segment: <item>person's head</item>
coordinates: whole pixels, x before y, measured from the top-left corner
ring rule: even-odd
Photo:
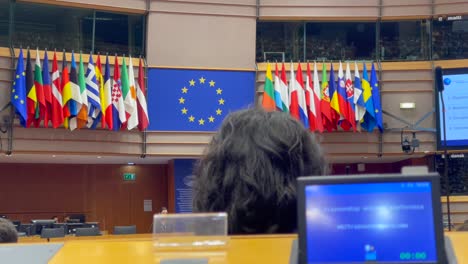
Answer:
[[[6,219],[0,218],[0,243],[16,243],[18,240],[18,235],[15,227],[10,221]]]
[[[58,216],[53,216],[51,219],[55,221],[57,224],[58,220]]]
[[[161,210],[161,214],[167,214],[168,212],[167,208],[166,207],[162,207]]]
[[[300,176],[321,175],[326,172],[327,167],[320,148],[313,135],[300,123],[285,113],[277,112],[268,112],[257,109],[249,109],[230,114],[224,121],[220,129],[212,139],[204,155],[199,162],[195,170],[194,195],[193,205],[196,212],[214,212],[223,211],[228,213],[228,225],[230,234],[255,233],[288,233],[295,232],[297,227],[296,196],[296,178]]]

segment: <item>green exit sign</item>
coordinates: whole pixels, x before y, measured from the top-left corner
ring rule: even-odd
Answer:
[[[134,173],[124,173],[123,176],[124,181],[135,181],[136,179],[136,174]]]

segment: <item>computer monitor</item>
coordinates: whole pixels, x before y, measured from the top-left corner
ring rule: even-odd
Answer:
[[[50,219],[39,219],[35,220],[31,220],[32,225],[31,230],[31,235],[41,235],[41,232],[43,228],[53,228],[55,221],[56,220]]]
[[[299,258],[301,263],[313,264],[350,263],[361,263],[365,262],[378,263],[446,263],[447,259],[445,254],[440,196],[439,176],[435,174],[423,175],[394,175],[334,176],[304,177],[298,179]]]

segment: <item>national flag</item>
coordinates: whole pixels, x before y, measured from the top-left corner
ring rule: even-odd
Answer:
[[[356,126],[362,122],[365,112],[365,105],[363,97],[362,83],[359,72],[358,67],[356,62],[355,61],[355,65],[354,92],[354,97],[353,101],[355,106],[355,114]]]
[[[263,108],[267,111],[272,111],[276,110],[275,101],[275,91],[273,85],[273,81],[272,76],[271,67],[270,63],[267,63],[267,67],[263,94],[262,103]]]
[[[346,131],[350,131],[349,130],[352,126],[351,121],[348,119],[349,117],[348,103],[345,78],[343,68],[341,61],[340,61],[339,65],[337,89],[338,101],[340,109],[340,114],[341,114],[339,123],[342,128]],[[350,119],[354,120],[354,116]]]
[[[85,77],[86,87],[86,91],[88,103],[88,114],[87,112],[88,120],[88,127],[95,129],[101,118],[101,109],[100,88],[96,78],[96,71],[93,60],[92,54],[90,54],[89,57],[88,65]]]
[[[62,105],[63,119],[64,117],[63,123],[65,128],[69,128],[69,117],[71,116],[70,107],[71,103],[72,105],[72,91],[70,79],[70,75],[68,70],[66,56],[65,51],[63,51],[62,56],[62,76],[61,80],[62,98]],[[73,56],[72,59],[73,61]]]
[[[26,127],[30,127],[31,123],[35,120],[39,118],[39,113],[36,90],[34,83],[34,78],[31,61],[30,51],[29,48],[27,52],[26,71],[26,78],[27,100],[27,118]]]
[[[58,68],[58,64],[56,56],[56,52],[54,52],[53,60],[52,73],[52,105],[51,109],[52,117],[51,115],[52,124],[53,128],[56,128],[63,124],[64,121],[63,110],[62,87],[60,81],[60,74]],[[68,75],[68,69],[66,74]],[[68,76],[66,77],[68,80]]]
[[[313,92],[316,117],[316,123],[315,127],[316,127],[318,131],[322,133],[324,130],[322,118],[321,99],[321,89],[318,74],[317,65],[314,61],[314,69],[313,84],[313,88],[314,94]]]
[[[329,83],[330,103],[331,109],[332,121],[335,126],[335,128],[340,119],[341,113],[339,105],[337,89],[334,73],[333,65],[331,62],[330,76]]]
[[[322,75],[321,96],[321,100],[322,120],[324,128],[325,129],[330,132],[334,128],[336,128],[336,124],[333,123],[332,108],[331,110],[330,101],[329,86],[328,81],[326,67],[325,63],[322,63]]]
[[[45,51],[44,56],[42,71],[43,85],[43,90],[45,102],[46,108],[45,106],[44,123],[44,127],[48,127],[49,125],[49,120],[52,121],[52,91],[48,61],[48,56],[47,51]]]
[[[112,80],[111,80],[109,60],[108,56],[106,56],[106,61],[104,79],[104,100],[102,104],[103,109],[105,109],[105,121],[107,125],[109,130],[113,130],[113,114],[112,93],[112,83],[111,85]]]
[[[24,68],[24,62],[23,51],[21,48],[18,58],[14,81],[13,82],[13,86],[11,92],[11,103],[14,107],[16,113],[19,115],[20,123],[23,127],[26,127],[27,115],[27,110],[26,87],[26,74]]]
[[[124,98],[125,107],[127,116],[127,129],[130,130],[138,126],[138,112],[136,98],[136,88],[132,58],[130,55],[129,59],[128,72],[128,87],[129,89],[127,93],[123,92]],[[124,68],[125,66],[125,59],[124,61]]]
[[[84,67],[83,60],[81,52],[80,53],[80,59],[78,77],[78,83],[80,90],[80,96],[82,101],[82,105],[80,110],[77,115],[76,120],[76,124],[77,128],[82,128],[86,126],[88,122],[88,118],[89,106],[86,84],[85,72]]]
[[[126,121],[122,123],[121,128],[123,128],[127,127],[127,124],[129,116],[127,108],[132,106],[125,100],[129,93],[130,88],[129,87],[128,73],[126,63],[125,57],[122,58],[121,77],[121,88],[123,103],[124,101],[125,117]]]
[[[294,72],[294,66],[292,62],[291,63],[290,71],[289,92],[289,108],[291,116],[295,118],[300,121],[299,104],[297,91],[298,87],[296,87],[296,80]]]
[[[107,105],[105,105],[106,97],[104,90],[104,79],[102,66],[100,57],[99,53],[97,57],[95,70],[96,72],[96,80],[99,87],[99,91],[101,108],[101,113],[100,111],[101,117],[101,127],[105,129],[106,124],[105,117],[105,110]]]
[[[36,93],[38,105],[39,117],[34,120],[35,126],[35,127],[39,127],[40,121],[42,120],[46,121],[47,111],[47,107],[44,94],[43,81],[40,59],[38,48],[36,50],[36,60],[34,74],[34,85],[36,89]],[[47,126],[46,124],[43,125]]]
[[[309,127],[308,111],[304,86],[303,76],[300,62],[297,67],[296,82],[295,88],[297,92],[297,93],[299,108],[299,114],[301,123],[303,124],[305,128],[309,128],[310,126]]]
[[[112,91],[112,99],[113,109],[112,113],[113,119],[113,130],[118,131],[121,127],[122,124],[126,122],[126,116],[124,103],[122,95],[122,91],[121,86],[122,86],[119,68],[118,56],[115,56],[114,71],[114,79]]]
[[[283,62],[282,65],[280,80],[280,89],[281,93],[282,109],[283,112],[289,113],[289,94],[287,80],[285,68],[285,66]]]
[[[65,85],[64,94],[64,99],[63,97],[64,102],[68,101],[68,111],[69,111],[68,118],[68,126],[71,130],[75,130],[77,127],[77,117],[82,108],[83,103],[83,99],[81,96],[81,89],[79,85],[78,79],[78,75],[76,66],[76,62],[74,52],[72,51],[71,69],[69,75],[69,83],[70,89]],[[67,105],[64,103],[64,108],[67,107]],[[66,91],[67,95],[65,97]]]
[[[307,111],[309,122],[309,127],[310,131],[316,131],[318,128],[317,129],[316,124],[317,114],[315,104],[313,89],[313,81],[310,68],[310,64],[308,63],[307,62],[306,83],[305,95],[306,99]]]
[[[366,111],[364,116],[363,121],[361,124],[362,127],[369,132],[373,131],[376,125],[375,112],[372,95],[372,89],[369,82],[368,72],[367,71],[366,65],[364,62],[363,71],[362,87],[363,89],[363,97]]]
[[[144,131],[148,126],[149,124],[149,120],[147,107],[145,83],[144,73],[143,66],[143,61],[141,57],[139,63],[138,80],[136,84],[137,92],[138,121],[139,120],[138,124],[138,128],[140,131]]]
[[[348,61],[346,67],[345,84],[347,105],[348,109],[346,118],[351,125],[353,129],[353,131],[356,131],[355,109],[354,98],[354,91],[351,74],[349,62]]]
[[[275,67],[274,88],[274,94],[276,109],[280,111],[283,111],[283,104],[281,98],[281,86],[279,72],[278,68],[278,64],[276,62]]]
[[[383,126],[383,122],[382,111],[380,94],[378,82],[377,74],[373,63],[372,65],[370,83],[371,88],[372,92],[372,98],[374,106],[376,123],[378,128],[379,128],[380,132],[383,132],[384,128]]]

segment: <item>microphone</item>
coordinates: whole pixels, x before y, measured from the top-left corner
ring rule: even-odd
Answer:
[[[438,65],[435,69],[435,82],[436,88],[438,92],[443,92],[444,88],[443,77],[443,71],[441,67],[439,66]]]

